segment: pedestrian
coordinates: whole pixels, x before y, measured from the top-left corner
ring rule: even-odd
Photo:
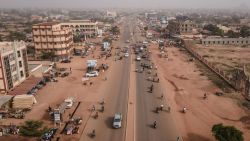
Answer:
[[[168,112],[170,112],[171,108],[169,106],[168,108]]]
[[[178,135],[177,140],[178,141],[180,141],[180,137]]]
[[[70,73],[72,73],[72,68],[70,66]]]

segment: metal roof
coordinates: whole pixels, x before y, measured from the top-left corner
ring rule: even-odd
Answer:
[[[6,103],[11,100],[13,96],[9,95],[4,95],[0,96],[0,107],[1,107]]]

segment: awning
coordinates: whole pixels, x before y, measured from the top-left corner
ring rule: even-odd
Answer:
[[[19,95],[26,94],[34,87],[42,80],[44,79],[41,77],[37,77],[31,76],[19,85],[17,86],[12,90],[8,92],[8,95]]]

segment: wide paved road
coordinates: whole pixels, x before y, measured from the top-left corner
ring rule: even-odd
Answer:
[[[108,76],[108,81],[104,84],[106,88],[103,92],[105,96],[104,95],[105,101],[105,109],[104,113],[100,113],[100,116],[96,119],[91,118],[88,122],[86,128],[87,131],[85,131],[80,140],[83,141],[89,141],[87,140],[96,141],[122,141],[125,139],[126,123],[127,107],[128,95],[129,85],[130,67],[131,61],[130,56],[129,58],[125,58],[121,60],[116,61],[111,68],[112,69]],[[123,47],[127,45],[125,41],[131,38],[129,26],[125,19],[122,25],[121,33],[120,38],[118,42],[118,46]],[[113,129],[112,127],[113,117],[115,113],[122,113],[123,117],[122,126],[122,128],[118,129]],[[90,133],[92,129],[96,129],[96,137],[92,138],[88,136],[88,133]],[[98,105],[98,110],[100,107],[100,105]]]
[[[146,70],[142,73],[137,73],[136,78],[136,87],[137,85],[136,94],[136,117],[135,140],[138,141],[176,141],[178,134],[177,134],[175,125],[171,116],[168,112],[164,111],[160,112],[161,113],[156,113],[155,110],[158,105],[158,107],[162,104],[167,105],[165,100],[161,100],[160,97],[162,93],[161,87],[160,83],[153,83],[146,80],[146,78],[153,75],[147,73],[148,69],[144,69]],[[139,30],[134,26],[133,28],[135,33],[134,38],[134,42],[141,41],[144,39],[140,36]],[[136,63],[136,68],[141,68],[140,64],[143,63],[151,63],[147,60],[142,59],[144,60],[141,61]],[[148,90],[152,83],[154,85],[154,89],[153,93],[149,93]],[[157,120],[157,127],[156,129],[152,128],[153,122]],[[132,21],[136,22],[136,18]],[[135,23],[131,25],[136,25]],[[155,73],[156,71],[157,70],[153,71]]]

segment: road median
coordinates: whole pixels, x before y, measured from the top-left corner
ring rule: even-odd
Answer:
[[[134,141],[135,139],[135,119],[136,99],[136,77],[134,72],[135,68],[135,64],[132,59],[133,58],[131,54],[130,62],[131,60],[130,75],[129,89],[128,100],[128,108],[127,112],[126,133],[125,141]]]

